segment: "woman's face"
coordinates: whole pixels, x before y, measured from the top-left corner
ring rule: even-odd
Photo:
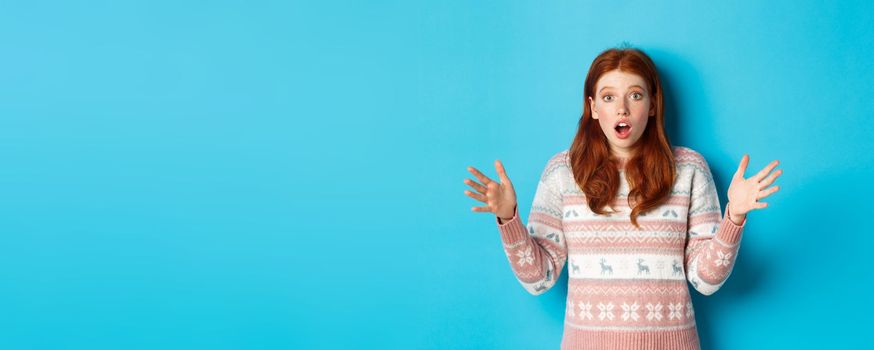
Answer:
[[[644,131],[650,117],[655,116],[655,106],[652,102],[646,83],[643,78],[635,74],[612,70],[602,75],[596,83],[594,98],[589,97],[589,101],[593,119],[598,121],[609,142],[611,150],[614,155],[625,158],[630,158],[637,143]]]

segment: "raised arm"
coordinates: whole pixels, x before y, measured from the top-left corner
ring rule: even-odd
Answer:
[[[496,160],[496,168],[501,179],[500,183],[495,182],[473,169],[469,169],[484,185],[477,184],[470,180],[465,181],[479,193],[464,193],[487,204],[483,207],[474,207],[474,211],[495,212],[496,221],[505,252],[515,276],[525,289],[534,295],[542,294],[554,285],[566,261],[567,253],[562,225],[561,201],[557,170],[566,164],[559,155],[550,159],[541,175],[534,198],[527,227],[522,223],[515,200],[515,193],[501,163]]]
[[[778,187],[763,190],[781,174],[782,169],[764,178],[779,162],[774,162],[754,176],[748,179],[742,178],[749,160],[748,156],[744,156],[729,188],[729,201],[726,207],[725,215],[722,214],[718,196],[712,174],[706,161],[702,156],[695,162],[688,222],[689,227],[685,261],[687,274],[687,278],[696,290],[705,295],[711,295],[723,285],[732,271],[738,252],[742,233],[746,223],[746,215],[750,210],[765,208],[768,203],[758,203],[757,201],[777,191]]]

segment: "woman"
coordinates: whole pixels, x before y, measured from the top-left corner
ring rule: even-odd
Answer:
[[[586,77],[584,109],[576,136],[569,149],[556,154],[548,162],[538,184],[526,229],[519,216],[514,189],[501,162],[495,161],[499,181],[494,181],[472,167],[467,168],[479,181],[465,179],[475,192],[466,190],[465,194],[486,204],[472,211],[494,213],[505,251],[514,272],[522,286],[536,296],[553,287],[567,260],[569,264],[568,294],[562,349],[700,349],[687,280],[702,294],[709,295],[719,289],[732,271],[747,213],[768,206],[759,200],[777,191],[779,186],[769,187],[783,171],[771,172],[779,163],[775,160],[751,178],[743,178],[750,158],[744,155],[728,189],[729,200],[723,217],[711,170],[702,155],[688,147],[672,147],[664,131],[663,92],[655,66],[650,58],[639,49],[606,49],[593,62]]]

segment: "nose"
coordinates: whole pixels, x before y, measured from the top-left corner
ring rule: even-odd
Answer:
[[[620,116],[627,116],[628,114],[628,108],[627,110],[625,101],[621,100],[618,102],[617,109],[617,114]]]

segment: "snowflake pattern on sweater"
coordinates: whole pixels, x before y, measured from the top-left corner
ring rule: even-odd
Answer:
[[[636,347],[651,349],[699,349],[699,343],[687,280],[699,293],[710,295],[719,289],[731,273],[745,222],[739,226],[730,221],[728,212],[723,216],[711,171],[705,159],[695,150],[673,146],[677,175],[669,198],[660,206],[638,217],[639,229],[632,225],[627,198],[629,187],[621,167],[619,196],[610,204],[619,213],[598,216],[589,209],[584,194],[573,180],[567,150],[558,153],[548,161],[537,186],[527,225],[523,225],[517,210],[513,218],[505,223],[496,220],[506,254],[517,279],[528,292],[538,296],[551,288],[567,262],[569,280],[562,349],[604,349]]]

